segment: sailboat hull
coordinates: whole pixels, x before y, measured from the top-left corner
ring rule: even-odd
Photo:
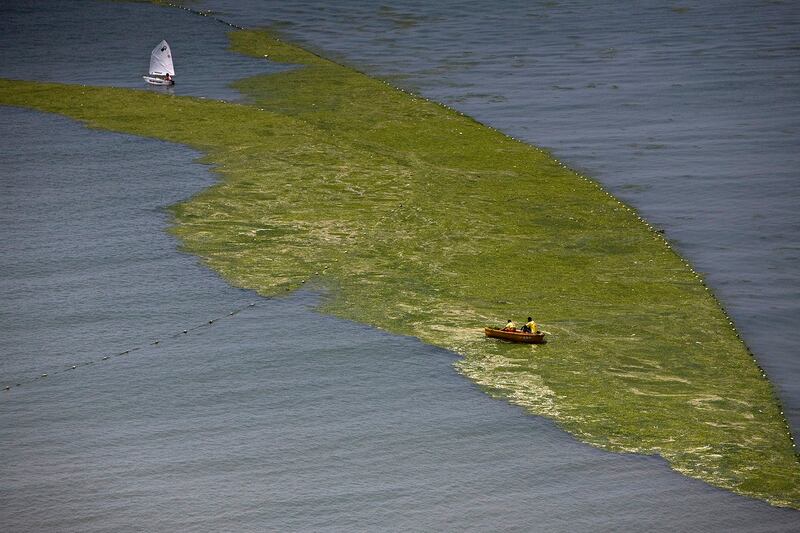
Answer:
[[[149,84],[163,86],[170,86],[175,84],[173,79],[168,80],[164,78],[150,75],[143,75],[143,79],[149,83]]]

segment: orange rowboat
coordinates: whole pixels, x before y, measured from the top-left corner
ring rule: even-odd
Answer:
[[[485,328],[485,333],[487,337],[496,338],[518,343],[541,344],[545,344],[544,333],[540,332],[534,333],[530,333],[519,331],[505,331],[501,329],[488,328]]]

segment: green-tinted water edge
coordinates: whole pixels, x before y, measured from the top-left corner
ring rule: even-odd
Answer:
[[[800,464],[774,391],[714,297],[692,269],[653,228],[591,180],[576,174],[541,150],[512,139],[465,116],[279,40],[270,31],[237,31],[229,33],[234,51],[301,66],[291,71],[246,79],[235,84],[251,103],[237,104],[131,90],[0,80],[0,103],[64,114],[96,127],[181,143],[203,151],[222,181],[174,208],[175,230],[186,250],[198,255],[233,284],[273,296],[307,285],[324,290],[324,311],[421,340],[460,353],[459,370],[489,392],[551,419],[581,440],[614,451],[660,454],[679,472],[778,505],[800,508]],[[546,346],[514,345],[484,338],[482,327],[532,315],[549,334]]]

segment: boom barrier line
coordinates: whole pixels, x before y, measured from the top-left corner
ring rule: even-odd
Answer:
[[[124,356],[151,346],[157,346],[163,341],[159,338],[145,344],[141,344],[123,351],[105,354],[98,358],[82,361],[54,371],[42,373],[35,377],[17,381],[12,385],[5,385],[4,390],[6,393],[14,388],[19,387],[40,381],[56,375],[63,374],[74,371],[81,367],[85,367],[109,360],[116,357]],[[221,320],[227,318],[231,318],[248,309],[255,307],[257,303],[250,303],[245,306],[235,309],[224,315],[213,318],[204,323],[188,328],[176,333],[168,334],[162,337],[169,339],[176,339],[187,335],[191,332],[208,327]]]
[[[227,25],[227,26],[241,30],[245,29],[244,27],[237,25],[218,17],[214,16],[215,14],[213,11],[209,10],[204,11],[190,8],[184,5],[174,3],[164,2],[159,5],[180,9],[193,14],[205,17],[209,17],[218,22]]]

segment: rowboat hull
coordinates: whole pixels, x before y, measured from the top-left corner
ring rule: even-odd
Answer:
[[[504,331],[500,329],[485,328],[485,334],[487,337],[496,338],[518,343],[539,344],[543,344],[547,342],[544,339],[544,333],[529,333],[518,331]]]

